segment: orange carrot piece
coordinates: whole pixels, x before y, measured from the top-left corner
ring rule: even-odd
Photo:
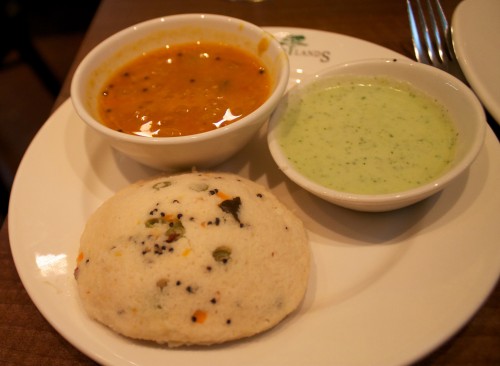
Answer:
[[[196,310],[192,317],[193,321],[197,323],[202,324],[204,323],[207,317],[207,313],[204,311],[200,310]]]

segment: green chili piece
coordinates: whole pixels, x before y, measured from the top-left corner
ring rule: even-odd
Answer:
[[[149,228],[151,228],[155,225],[160,223],[162,221],[158,218],[150,218],[152,219],[148,219],[145,223],[145,226]]]
[[[208,190],[208,184],[201,182],[197,182],[199,183],[194,183],[189,186],[190,189],[196,191],[196,192],[200,192]]]
[[[153,189],[158,190],[165,188],[171,185],[171,182],[169,181],[161,181],[163,182],[159,182],[153,185]]]
[[[170,243],[175,241],[182,237],[185,233],[185,229],[181,221],[174,221],[169,224],[169,228],[166,233],[167,238],[167,242]]]
[[[222,246],[215,249],[212,254],[215,261],[225,264],[230,260],[231,255],[231,251],[230,247]]]

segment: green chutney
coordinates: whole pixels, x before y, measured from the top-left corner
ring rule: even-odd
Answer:
[[[457,133],[453,123],[444,106],[409,84],[384,77],[339,76],[305,86],[301,93],[289,93],[288,106],[279,125],[278,140],[283,152],[301,174],[328,188],[356,194],[381,194],[401,192],[428,183],[445,172],[450,166],[455,153]]]

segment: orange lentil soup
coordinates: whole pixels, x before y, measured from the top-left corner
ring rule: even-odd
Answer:
[[[215,129],[237,121],[261,106],[270,94],[271,81],[267,71],[257,58],[238,48],[214,43],[190,43],[171,46],[149,52],[125,65],[108,80],[100,93],[98,105],[100,117],[104,125],[121,132],[148,137],[165,137],[191,135]]]

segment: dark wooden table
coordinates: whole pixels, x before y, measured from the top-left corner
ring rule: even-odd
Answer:
[[[54,109],[69,97],[69,85],[73,71],[78,63],[93,46],[110,35],[134,23],[161,16],[179,13],[197,12],[218,13],[241,18],[263,26],[282,26],[312,28],[354,36],[383,46],[413,58],[413,53],[404,0],[269,0],[257,3],[223,0],[103,0],[89,29],[86,37],[70,71]],[[59,335],[41,315],[30,299],[19,278],[14,265],[8,239],[8,225],[6,220],[0,231],[0,365],[96,365],[93,361],[86,357]],[[420,361],[417,365],[500,365],[500,286],[498,286],[467,325],[441,347]],[[443,7],[450,18],[460,0],[442,0]]]

